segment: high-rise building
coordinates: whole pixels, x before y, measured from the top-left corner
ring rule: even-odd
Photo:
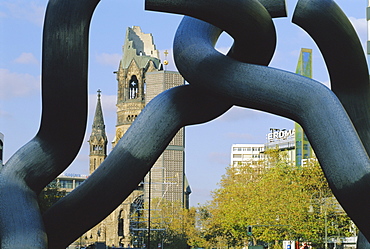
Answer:
[[[144,196],[146,200],[153,199],[151,200],[157,199],[158,201],[165,200],[179,204],[183,207],[188,207],[187,195],[190,194],[186,181],[184,173],[184,128],[182,128],[177,133],[161,156],[158,159],[152,168],[151,173],[146,176],[144,182],[149,184],[144,184],[145,196]],[[155,96],[170,88],[184,84],[184,79],[178,72],[162,71],[146,73],[146,104],[150,102]],[[149,193],[149,186],[151,190]]]
[[[313,153],[311,146],[301,126],[297,123],[295,123],[295,147],[296,157],[295,162],[297,167],[303,166],[301,162],[312,157]],[[312,79],[312,49],[301,48],[299,59],[297,64],[296,73]]]

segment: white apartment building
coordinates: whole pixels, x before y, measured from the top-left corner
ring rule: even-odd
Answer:
[[[233,167],[240,165],[256,165],[257,162],[267,159],[266,151],[272,149],[277,149],[283,152],[287,161],[298,167],[306,165],[310,159],[314,157],[314,153],[301,127],[296,124],[294,129],[270,129],[270,133],[266,134],[266,144],[233,144],[231,150],[231,161],[230,165]]]
[[[233,144],[231,150],[231,167],[235,167],[239,165],[250,165],[252,166],[261,161],[264,160],[264,144]]]

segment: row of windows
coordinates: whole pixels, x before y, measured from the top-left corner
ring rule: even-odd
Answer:
[[[243,154],[245,155],[239,154],[233,154],[233,158],[237,158],[235,159],[241,158],[239,159],[244,158],[264,158],[264,156],[259,154],[251,154],[247,155]]]
[[[233,151],[256,151],[260,152],[264,151],[264,147],[233,147]]]
[[[77,187],[83,183],[83,180],[59,180],[60,189],[61,188],[73,189]]]
[[[173,139],[171,141],[169,145],[174,145],[183,146],[184,143],[183,134],[184,129],[180,129]]]

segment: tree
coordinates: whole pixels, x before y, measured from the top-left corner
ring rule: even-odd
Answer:
[[[57,182],[53,181],[44,188],[41,192],[38,197],[38,201],[41,213],[43,213],[53,205],[60,199],[65,196],[66,196],[67,192],[65,190],[61,190]]]
[[[186,217],[186,209],[183,209],[180,202],[173,202],[160,198],[154,198],[151,200],[150,221],[150,240],[151,248],[155,248],[159,244],[163,244],[164,248],[174,249],[178,248],[180,249],[184,248],[184,249],[188,248],[187,245],[187,240],[185,231]]]
[[[164,248],[174,248],[172,249],[195,247],[207,248],[219,244],[219,237],[215,237],[210,232],[209,226],[210,218],[209,208],[206,206],[201,206],[197,208],[193,207],[189,209],[181,208],[180,203],[157,199],[153,199],[152,204],[153,208],[151,212],[151,245],[154,249],[160,242]]]
[[[317,160],[311,160],[307,167],[297,168],[289,163],[283,153],[274,150],[267,153],[269,160],[265,163],[261,162],[258,166],[243,165],[228,168],[220,183],[220,188],[214,191],[210,211],[212,217],[210,226],[227,240],[229,245],[240,246],[245,245],[251,240],[255,243],[260,241],[277,243],[282,240],[304,240],[316,243],[323,243],[325,227],[328,227],[328,236],[349,235],[351,224],[350,220],[341,209],[332,194]],[[252,226],[252,236],[247,233],[247,226]]]
[[[358,179],[366,179],[368,172],[368,158],[364,147],[369,151],[368,125],[369,121],[368,102],[368,72],[363,59],[363,53],[360,43],[356,42],[357,36],[349,21],[335,4],[313,2],[300,9],[305,13],[316,11],[314,16],[336,34],[347,34],[339,38],[319,30],[317,38],[327,37],[354,45],[342,52],[344,60],[328,60],[333,87],[340,101],[329,91],[308,79],[277,70],[249,73],[255,66],[220,57],[213,49],[211,40],[219,30],[214,27],[188,19],[183,22],[177,37],[179,48],[190,52],[182,54],[182,74],[192,85],[177,88],[160,96],[131,127],[122,141],[93,175],[80,187],[54,205],[41,217],[39,207],[35,204],[38,193],[73,161],[83,140],[86,121],[87,49],[90,19],[98,1],[51,1],[46,10],[44,28],[42,82],[43,92],[43,109],[40,129],[34,139],[21,148],[0,170],[0,198],[1,220],[0,239],[2,248],[62,248],[109,214],[137,186],[174,135],[181,126],[209,121],[225,111],[233,104],[265,110],[287,117],[299,119],[313,133],[316,127],[317,136],[310,137],[315,143],[326,171],[332,170],[328,177],[336,189],[346,182],[346,191],[337,190],[337,194],[364,231],[369,231],[367,215],[370,202],[364,201],[368,185],[346,179],[354,176]],[[266,11],[259,5],[250,4],[258,7],[254,13],[254,8],[240,8],[244,14],[235,24],[244,23],[245,30],[255,28],[257,24],[270,24],[270,15],[263,15]],[[209,76],[194,73],[206,63],[214,54],[219,59],[216,68],[227,64],[226,71],[209,67]],[[267,48],[256,41],[247,52],[256,51],[254,58],[270,58]],[[341,69],[341,62],[347,68],[351,66],[359,84],[354,87],[342,73],[350,71]],[[222,14],[231,15],[237,8],[232,8],[230,13],[226,13],[224,6],[220,5],[209,18],[211,22],[217,22]],[[203,11],[209,9],[209,4],[198,5],[192,15],[192,8],[184,13],[201,19]],[[325,39],[322,51],[326,54],[336,53],[337,48],[330,39]],[[194,34],[192,27],[197,27],[198,34],[205,34],[197,39],[188,39],[182,35]],[[173,3],[173,11],[180,12],[189,1],[182,1],[184,5]],[[101,205],[89,205],[89,209],[81,208],[85,202],[91,203],[99,198]],[[198,54],[198,62],[192,48],[209,45]],[[121,195],[115,198],[107,193],[115,193],[122,188]],[[300,87],[292,89],[291,83],[301,82]],[[235,57],[235,52],[244,49],[233,49],[228,56]],[[243,22],[246,17],[259,18],[248,22]],[[225,27],[226,31],[239,29],[235,27]],[[248,58],[246,54],[238,54],[238,58]],[[214,80],[212,87],[208,89],[209,80]],[[344,170],[348,166],[357,174]],[[301,25],[311,20],[302,18]],[[350,144],[353,150],[348,150],[345,144]],[[337,22],[326,22],[326,17]],[[269,35],[275,35],[271,26]],[[357,200],[359,205],[349,205]],[[342,105],[348,110],[349,119]],[[359,139],[351,121],[358,131]],[[357,151],[355,157],[351,151]],[[303,13],[296,11],[297,16]]]

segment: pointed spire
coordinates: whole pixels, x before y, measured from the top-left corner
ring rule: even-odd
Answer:
[[[97,97],[98,96],[96,108],[95,113],[94,120],[92,128],[98,130],[105,130],[105,127],[103,115],[101,104],[101,91],[100,89],[97,91],[98,93]],[[105,134],[105,131],[104,132]]]
[[[107,137],[105,131],[105,127],[102,109],[101,102],[101,93],[100,89],[96,92],[98,92],[97,98],[97,102],[94,119],[92,126],[92,130],[89,141],[90,145],[91,145],[90,154],[106,154],[107,141]],[[99,150],[95,149],[99,147]]]

